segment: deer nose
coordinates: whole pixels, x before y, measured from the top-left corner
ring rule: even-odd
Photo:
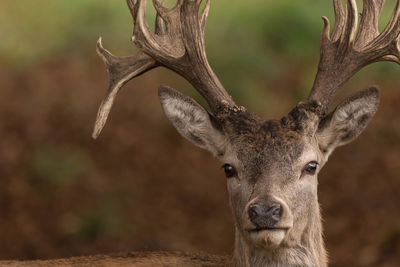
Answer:
[[[273,227],[281,220],[283,211],[282,207],[280,204],[274,203],[269,205],[265,205],[254,203],[249,206],[248,211],[248,215],[251,222],[258,228],[271,228]]]

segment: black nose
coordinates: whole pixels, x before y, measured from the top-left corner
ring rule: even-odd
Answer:
[[[282,208],[280,204],[274,203],[269,205],[265,205],[254,203],[249,206],[248,211],[248,215],[251,222],[258,228],[269,228],[273,227],[281,220],[282,216]]]

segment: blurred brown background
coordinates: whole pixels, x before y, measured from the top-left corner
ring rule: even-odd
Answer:
[[[102,34],[105,47],[119,55],[129,55],[136,51],[130,44],[131,20],[125,1],[97,0],[1,0],[0,5],[0,259],[26,259],[49,258],[140,250],[202,251],[217,254],[229,254],[233,246],[233,223],[229,209],[224,176],[219,163],[212,156],[192,145],[177,133],[163,115],[158,101],[156,88],[162,84],[173,86],[203,103],[188,83],[167,70],[157,69],[129,83],[120,94],[102,135],[94,142],[90,137],[96,113],[107,84],[106,72],[100,59],[96,56],[94,46],[98,36]],[[372,84],[378,84],[382,90],[382,102],[376,117],[357,141],[336,151],[320,175],[319,196],[323,212],[326,242],[332,266],[400,266],[400,122],[400,68],[393,63],[380,63],[366,68],[348,83],[336,99],[340,99]],[[293,0],[265,1],[213,0],[206,35],[209,61],[225,86],[238,103],[266,118],[280,117],[306,96],[314,78],[319,52],[319,37],[322,27],[321,15],[328,15],[333,23],[332,2],[327,0]],[[388,1],[382,20],[382,27],[387,23],[395,1]]]

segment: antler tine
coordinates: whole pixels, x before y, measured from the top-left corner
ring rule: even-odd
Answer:
[[[400,0],[398,0],[391,19],[383,32],[379,34],[378,27],[379,19],[385,0],[364,0],[362,17],[359,29],[357,35],[357,17],[358,13],[355,0],[347,0],[346,5],[346,17],[340,0],[333,0],[335,9],[335,25],[331,35],[329,33],[329,22],[327,18],[323,17],[325,23],[323,33],[321,37],[321,51],[317,74],[311,91],[308,99],[319,101],[326,109],[338,89],[357,72],[365,66],[377,61],[392,61],[400,64],[400,49],[399,45],[400,33]]]
[[[97,116],[92,136],[95,140],[100,133],[104,126],[117,94],[124,84],[125,84],[130,80],[156,67],[157,67],[157,62],[143,52],[138,52],[136,55],[128,57],[118,57],[113,55],[102,46],[102,38],[100,37],[97,43],[97,52],[104,62],[106,66],[109,77],[109,86],[106,94],[98,110]]]
[[[126,0],[127,4],[134,21],[136,20],[137,8],[136,0]]]
[[[157,12],[156,11],[155,26],[155,33],[158,35],[164,35],[165,33],[164,24],[164,20],[166,16],[166,10],[163,5],[165,4],[165,0],[162,1],[161,4],[157,0],[153,0],[153,4]]]
[[[201,25],[202,35],[204,39],[204,34],[207,21],[209,11],[210,7],[210,0],[207,0],[206,4],[202,12],[201,17]],[[203,0],[198,0],[199,7],[202,1]]]
[[[341,1],[342,0],[334,0],[334,5],[335,19],[335,23],[334,28],[332,32],[332,39],[333,41],[337,41],[342,33],[344,28],[345,23],[345,19],[343,7]]]
[[[379,17],[382,11],[384,5],[384,1],[375,0],[377,1],[371,0],[367,0],[364,2],[369,4],[363,4],[363,15],[361,19],[360,26],[360,31],[357,38],[355,45],[357,48],[361,48],[363,44],[368,44],[379,35],[378,25],[379,23]]]
[[[345,26],[344,26],[342,34],[339,39],[339,47],[338,52],[340,52],[340,56],[344,56],[347,51],[352,45],[353,44],[357,29],[358,13],[358,12],[355,0],[348,0],[347,2],[346,9],[346,13]]]
[[[399,23],[398,18],[399,20],[400,10],[399,1],[397,1],[396,4],[396,6],[393,13],[391,18],[388,24],[385,28],[381,35],[381,37],[380,39],[386,36],[391,32],[394,30],[396,30],[396,25],[400,24]],[[398,29],[397,30],[398,32]]]
[[[400,29],[400,1],[397,1],[395,9],[393,13],[390,21],[383,31],[371,44],[367,46],[367,50],[368,49],[372,51],[375,49],[382,49],[382,52],[385,52],[389,54],[379,56],[387,56],[392,52],[397,53],[397,55],[393,55],[398,57],[399,50],[397,44],[399,39]]]
[[[98,136],[104,126],[116,95],[124,84],[133,78],[157,66],[164,66],[176,72],[189,81],[200,94],[205,98],[209,105],[212,113],[216,116],[222,111],[232,108],[238,108],[215,75],[208,63],[205,51],[204,38],[204,31],[211,1],[207,1],[203,10],[199,16],[200,6],[203,0],[178,0],[175,6],[169,9],[157,0],[152,0],[156,11],[156,24],[154,33],[150,30],[145,18],[146,0],[127,0],[128,7],[132,15],[134,26],[132,41],[140,50],[135,56],[127,57],[116,57],[103,48],[100,38],[97,47],[98,53],[104,61],[109,73],[109,89],[99,109],[93,134],[94,139]]]
[[[158,16],[160,16],[165,20],[167,17],[168,9],[164,7],[165,3],[165,0],[162,0],[161,4],[158,0],[152,0],[153,5],[156,10]]]

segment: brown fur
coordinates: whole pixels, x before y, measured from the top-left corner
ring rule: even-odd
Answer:
[[[148,267],[176,267],[180,266],[203,267],[219,267],[224,266],[228,259],[228,257],[210,255],[194,254],[189,254],[178,252],[134,252],[134,253],[107,255],[99,255],[80,257],[76,257],[64,259],[27,261],[4,261],[0,262],[0,266],[21,267],[35,267],[72,266],[87,267],[91,266],[102,267],[125,266]]]

